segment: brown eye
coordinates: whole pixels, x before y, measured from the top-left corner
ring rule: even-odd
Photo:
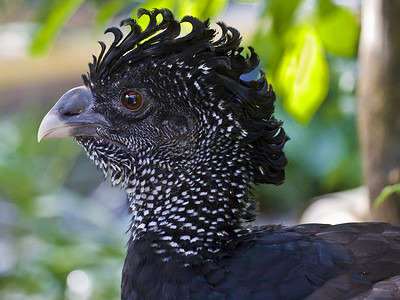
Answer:
[[[135,111],[139,110],[142,106],[142,98],[141,94],[135,91],[128,91],[123,94],[121,99],[123,106],[130,110]]]

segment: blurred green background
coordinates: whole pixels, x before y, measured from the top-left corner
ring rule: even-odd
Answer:
[[[172,9],[178,19],[188,13],[203,19],[221,20],[240,30],[244,38],[244,45],[254,46],[262,61],[261,65],[278,95],[276,116],[285,122],[284,127],[291,139],[287,144],[286,151],[290,163],[287,169],[287,182],[281,186],[256,186],[255,196],[261,201],[261,211],[274,221],[276,215],[288,215],[291,223],[313,196],[348,189],[361,185],[359,150],[357,138],[355,89],[357,74],[357,50],[360,28],[359,21],[360,1],[306,0],[216,1],[186,0],[146,1],[94,1],[2,0],[0,6],[0,299],[119,299],[120,275],[125,254],[126,232],[129,220],[125,205],[124,192],[117,188],[111,188],[74,141],[70,140],[36,142],[37,129],[42,118],[56,100],[67,90],[82,83],[80,75],[86,72],[91,55],[100,53],[96,40],[110,41],[111,37],[101,34],[110,25],[117,26],[120,20],[128,16],[136,16],[137,7],[167,7]]]

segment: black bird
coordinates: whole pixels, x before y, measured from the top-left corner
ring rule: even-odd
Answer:
[[[288,139],[278,120],[273,117],[275,95],[262,72],[258,80],[246,81],[241,77],[256,68],[260,61],[252,48],[244,56],[239,31],[220,23],[219,35],[205,23],[189,15],[178,22],[168,9],[140,10],[138,15],[149,15],[150,22],[143,31],[132,18],[121,22],[131,27],[126,37],[115,27],[105,30],[114,34],[114,41],[108,49],[101,41],[101,53],[89,65],[89,73],[83,76],[84,86],[69,90],[43,119],[38,135],[39,139],[48,138],[74,137],[87,152],[91,160],[110,176],[113,184],[122,186],[126,189],[129,208],[132,214],[129,243],[122,276],[122,300],[138,299],[400,299],[400,226],[381,223],[365,223],[336,225],[310,224],[291,227],[274,226],[254,227],[247,224],[254,219],[255,204],[249,196],[251,185],[264,183],[281,184],[284,180],[284,168],[288,164],[282,148]],[[193,29],[185,36],[180,33],[182,21],[190,23]]]

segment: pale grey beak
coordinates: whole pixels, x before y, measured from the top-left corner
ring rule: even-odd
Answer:
[[[97,129],[101,127],[108,127],[108,122],[102,115],[92,111],[94,99],[91,92],[86,86],[80,86],[69,91],[63,95],[60,99],[51,109],[42,120],[38,132],[38,139],[39,143],[43,139],[50,139],[83,136],[97,136]]]

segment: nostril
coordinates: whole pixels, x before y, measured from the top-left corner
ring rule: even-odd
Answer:
[[[64,106],[59,109],[60,114],[66,117],[71,117],[79,115],[83,112],[85,111],[85,107],[84,103],[81,103],[76,101],[75,103],[73,102],[66,103]]]
[[[82,113],[83,112],[82,108],[81,110],[75,111],[69,110],[61,112],[62,114],[63,115],[69,117],[76,116]]]

